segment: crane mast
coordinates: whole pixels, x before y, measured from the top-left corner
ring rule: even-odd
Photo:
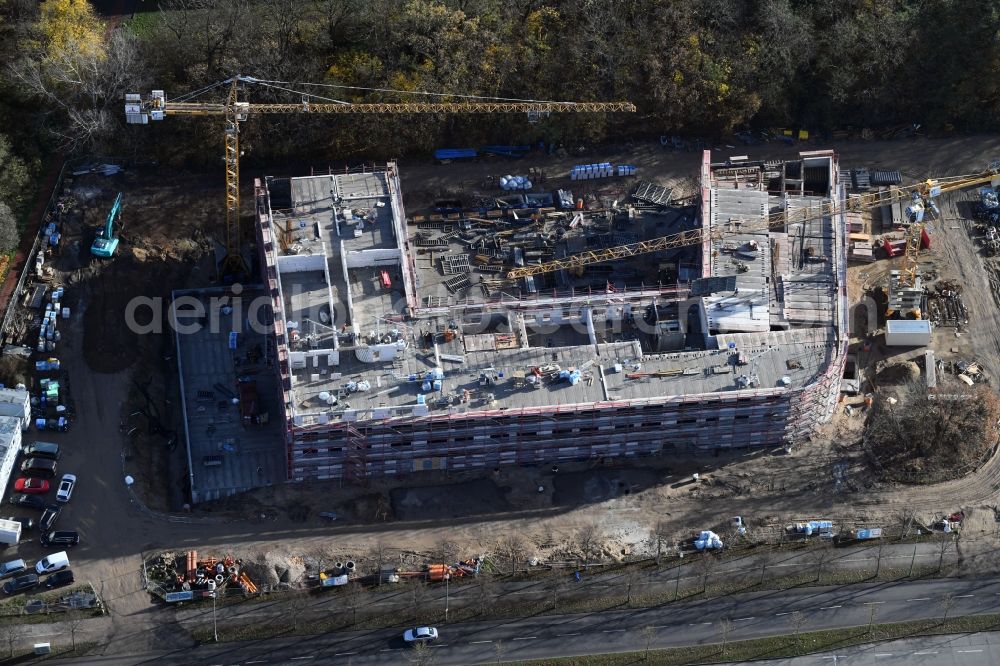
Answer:
[[[532,117],[553,113],[576,112],[635,112],[635,106],[629,102],[570,102],[524,101],[483,98],[479,101],[375,103],[312,102],[305,93],[300,103],[252,103],[240,100],[241,84],[268,83],[252,77],[239,75],[213,86],[228,85],[226,102],[168,101],[163,90],[153,90],[149,96],[132,93],[125,95],[126,122],[133,124],[146,124],[151,120],[162,120],[167,115],[223,116],[225,120],[225,165],[226,175],[225,228],[226,255],[221,267],[221,274],[230,276],[247,275],[249,271],[240,251],[239,136],[240,124],[252,114],[268,115],[279,114],[470,114],[525,113]]]

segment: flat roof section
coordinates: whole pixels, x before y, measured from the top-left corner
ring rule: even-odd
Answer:
[[[277,398],[279,394],[276,374],[266,364],[268,339],[237,321],[240,342],[236,350],[229,349],[229,331],[233,330],[233,316],[219,313],[219,332],[212,332],[208,326],[191,333],[176,335],[189,462],[192,498],[196,503],[222,497],[252,488],[284,482],[286,478],[286,456],[283,436],[282,407]],[[265,425],[244,425],[239,406],[231,402],[237,395],[236,381],[238,376],[250,376],[257,384],[258,405],[270,415]],[[222,289],[193,292],[175,292],[175,296],[185,295],[197,297],[207,309],[218,306],[211,299],[224,293]],[[259,294],[247,289],[243,293],[246,303]]]

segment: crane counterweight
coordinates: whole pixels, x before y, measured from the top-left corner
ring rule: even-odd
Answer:
[[[223,116],[225,120],[226,204],[226,256],[221,267],[223,279],[237,279],[249,272],[240,250],[239,208],[239,125],[252,114],[470,114],[525,113],[533,120],[552,112],[635,112],[635,106],[628,102],[561,102],[521,100],[455,95],[460,98],[478,100],[454,102],[349,103],[321,98],[323,102],[312,102],[306,98],[319,96],[304,93],[301,101],[294,103],[255,103],[239,100],[242,84],[255,84],[274,88],[273,83],[241,74],[203,89],[198,94],[223,86],[229,86],[226,102],[168,101],[163,90],[154,90],[147,98],[132,92],[125,96],[126,121],[131,124],[147,124],[151,120],[162,120],[167,115]],[[286,92],[295,92],[286,87],[279,87]],[[402,91],[407,94],[427,94]]]

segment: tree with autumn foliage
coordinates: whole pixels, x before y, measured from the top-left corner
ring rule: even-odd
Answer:
[[[40,5],[37,19],[22,42],[21,55],[9,68],[10,76],[23,86],[23,93],[40,103],[39,110],[52,120],[45,125],[65,147],[96,144],[106,140],[121,123],[123,96],[129,80],[134,77],[137,67],[137,53],[134,39],[126,29],[108,31],[86,0],[47,0]]]

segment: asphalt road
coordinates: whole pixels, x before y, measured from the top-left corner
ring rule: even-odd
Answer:
[[[980,632],[982,633],[918,637],[840,649],[835,652],[817,654],[794,658],[740,663],[746,666],[813,666],[820,664],[848,666],[900,666],[912,664],[923,666],[991,666],[1000,663],[1000,632]]]
[[[440,638],[434,649],[434,664],[471,664],[495,661],[499,642],[504,660],[510,660],[620,652],[644,648],[644,627],[653,628],[652,648],[662,648],[720,642],[720,623],[724,618],[730,621],[729,641],[793,633],[792,618],[803,617],[802,631],[863,625],[869,622],[874,607],[875,622],[894,622],[941,617],[950,598],[949,616],[1000,613],[1000,579],[979,580],[938,580],[800,589],[736,595],[722,599],[646,609],[439,626]],[[269,664],[334,663],[350,656],[352,664],[408,663],[406,649],[400,638],[402,628],[199,646],[194,649],[123,656],[74,659],[75,664],[237,664]]]

